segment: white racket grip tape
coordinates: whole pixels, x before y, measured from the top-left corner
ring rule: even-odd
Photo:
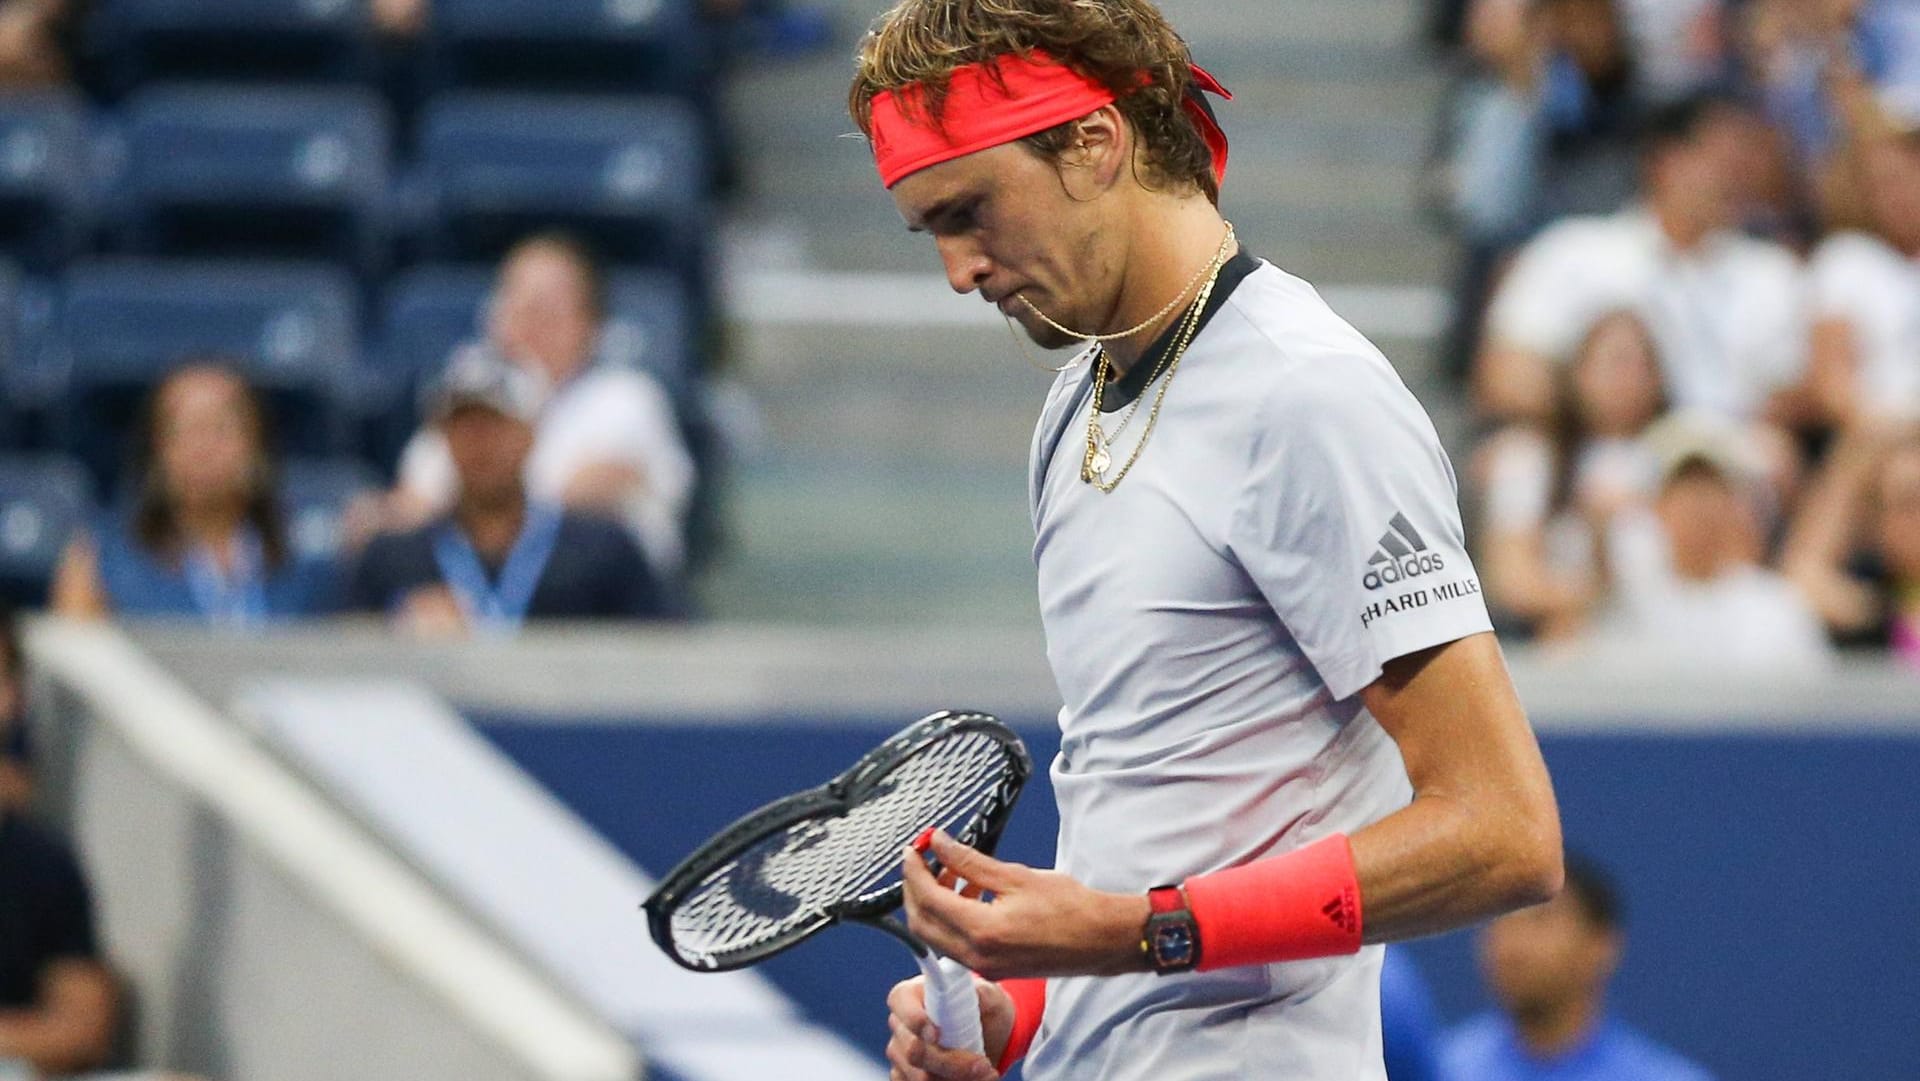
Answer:
[[[966,1050],[985,1054],[979,1001],[972,974],[964,965],[930,953],[917,959],[925,978],[925,1004],[928,1015],[938,1029],[940,1046],[955,1050]]]

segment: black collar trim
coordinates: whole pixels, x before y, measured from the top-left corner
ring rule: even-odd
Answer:
[[[1103,391],[1101,406],[1103,413],[1112,413],[1125,408],[1144,392],[1169,351],[1173,348],[1181,321],[1177,319],[1174,324],[1163,331],[1153,344],[1120,380],[1108,384]],[[1205,307],[1201,312],[1199,325],[1195,332],[1196,338],[1217,313],[1241,282],[1259,267],[1260,261],[1243,247],[1223,266]]]

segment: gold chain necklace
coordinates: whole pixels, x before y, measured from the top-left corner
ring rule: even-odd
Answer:
[[[1139,458],[1155,429],[1161,408],[1184,354],[1197,332],[1224,261],[1217,256],[1211,271],[1189,311],[1182,321],[1177,339],[1165,362],[1165,377],[1156,395],[1140,439],[1111,481],[1106,481],[1106,474],[1113,464],[1108,440],[1099,423],[1104,390],[1113,366],[1104,351],[1096,358],[1095,381],[1088,424],[1087,442],[1080,478],[1106,495],[1116,489]]]
[[[1225,222],[1226,231],[1221,244],[1211,261],[1202,267],[1162,309],[1130,329],[1108,334],[1088,334],[1071,330],[1056,322],[1035,306],[1021,294],[1016,293],[1015,298],[1044,323],[1059,333],[1081,341],[1098,343],[1129,338],[1151,327],[1176,310],[1179,306],[1202,280],[1217,272],[1230,256],[1235,242],[1235,231],[1231,222]]]

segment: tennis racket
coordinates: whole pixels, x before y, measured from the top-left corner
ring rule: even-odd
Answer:
[[[1031,758],[1016,734],[990,714],[943,710],[906,727],[827,783],[760,807],[718,833],[671,871],[644,906],[653,940],[681,966],[699,972],[729,971],[770,958],[836,923],[855,920],[887,932],[910,948],[926,979],[926,1010],[949,1048],[984,1051],[978,1002],[971,975],[964,967],[938,957],[891,914],[902,904],[901,849],[935,826],[964,844],[990,854],[1031,771]]]

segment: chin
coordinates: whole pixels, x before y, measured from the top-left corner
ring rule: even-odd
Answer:
[[[1039,319],[1030,312],[1023,309],[1011,317],[1027,335],[1031,341],[1042,349],[1050,351],[1059,350],[1080,344],[1080,340],[1060,332]]]

